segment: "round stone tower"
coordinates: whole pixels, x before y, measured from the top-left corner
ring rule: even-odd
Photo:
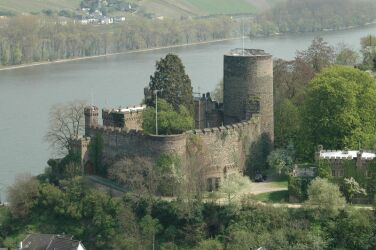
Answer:
[[[95,126],[93,127],[98,126],[98,121],[99,111],[98,107],[94,106],[88,106],[84,108],[85,124],[85,136],[89,136],[90,134],[90,127]]]
[[[259,114],[261,121],[261,129],[263,133],[267,133],[273,141],[274,137],[274,123],[273,100],[273,65],[272,56],[262,50],[250,49],[234,49],[224,56],[224,122],[226,125],[237,122],[249,120],[255,114]]]

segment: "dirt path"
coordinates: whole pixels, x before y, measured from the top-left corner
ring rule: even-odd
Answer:
[[[273,182],[262,182],[258,183],[252,183],[249,194],[258,194],[271,192],[287,190],[287,187],[284,187],[277,185]]]

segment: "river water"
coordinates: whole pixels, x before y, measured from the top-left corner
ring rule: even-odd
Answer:
[[[24,173],[37,174],[42,172],[46,166],[46,161],[54,154],[43,139],[48,126],[48,113],[53,104],[64,103],[75,100],[85,100],[99,106],[115,107],[139,104],[143,96],[143,87],[147,85],[150,76],[154,71],[155,62],[169,52],[177,53],[181,58],[192,81],[196,92],[199,87],[201,92],[213,90],[222,77],[223,72],[223,54],[234,48],[242,46],[242,40],[233,40],[224,42],[128,54],[85,60],[0,71],[0,193],[4,201],[4,194],[6,187],[13,183],[15,176]],[[314,36],[320,35],[332,45],[343,42],[358,50],[361,37],[376,32],[376,25],[366,27],[343,31],[327,33],[283,36],[270,38],[259,38],[245,41],[245,47],[263,49],[276,57],[286,59],[293,59],[297,50],[307,49]]]

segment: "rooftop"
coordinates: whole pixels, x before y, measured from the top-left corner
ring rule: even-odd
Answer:
[[[120,113],[136,112],[143,111],[146,107],[146,105],[141,105],[143,106],[137,106],[122,108],[121,107],[112,109],[111,110],[109,109],[104,108],[103,110],[107,112],[122,112]]]
[[[373,159],[376,157],[376,153],[374,152],[370,152],[354,150],[332,151],[326,151],[322,150],[321,152],[320,150],[320,158],[323,159],[335,159],[339,158],[348,159],[351,157],[351,159],[353,159],[357,158],[358,153],[361,153],[361,158],[366,159]]]
[[[30,250],[53,250],[57,249],[62,250],[76,250],[79,248],[80,242],[81,241],[75,240],[74,241],[73,236],[65,235],[42,234],[31,234],[26,237],[22,242],[22,247],[19,249]],[[81,247],[83,247],[82,244]]]
[[[248,49],[236,48],[227,53],[226,55],[231,56],[266,56],[271,56],[271,55],[267,53],[263,50],[259,49]]]

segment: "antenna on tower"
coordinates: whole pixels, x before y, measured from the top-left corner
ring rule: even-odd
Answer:
[[[91,106],[94,106],[94,95],[92,89],[91,92]]]
[[[244,17],[242,17],[242,54],[244,57],[245,47],[245,39],[244,35],[245,31],[244,26]]]

